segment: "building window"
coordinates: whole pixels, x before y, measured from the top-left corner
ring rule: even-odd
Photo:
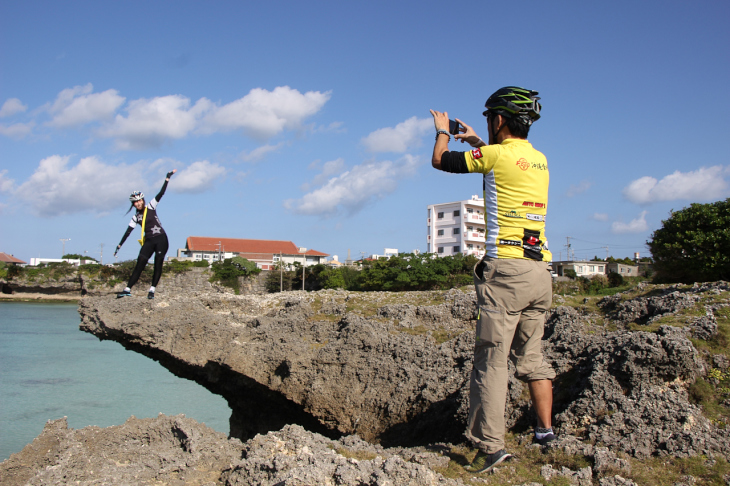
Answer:
[[[467,244],[467,249],[473,249],[473,244]]]
[[[439,254],[442,254],[444,252],[444,248],[442,247],[438,247],[437,251],[438,251]]]
[[[621,268],[620,271],[622,273],[624,273],[624,268]]]
[[[599,272],[603,272],[603,266],[599,266],[598,269]]]
[[[460,251],[460,246],[454,246],[453,249],[453,253],[459,253]]]
[[[473,213],[473,209],[471,208],[467,208],[467,213],[471,214]]]
[[[454,212],[453,210],[453,216],[456,217],[460,216],[460,212],[459,210],[455,210]]]
[[[595,267],[594,266],[590,266],[589,269],[590,272],[594,272],[595,271]]]
[[[467,226],[467,231],[473,231],[473,226]]]
[[[439,219],[443,219],[444,215],[444,213],[443,212],[439,212],[437,215],[438,220]]]
[[[444,231],[445,230],[442,229],[438,230],[437,234],[438,236],[442,236],[444,235]]]
[[[460,228],[454,228],[453,230],[453,234],[456,235],[460,234]]]

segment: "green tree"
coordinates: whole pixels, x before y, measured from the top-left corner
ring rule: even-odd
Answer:
[[[214,262],[211,268],[213,272],[212,281],[218,281],[223,285],[234,289],[237,294],[240,290],[238,277],[258,274],[262,271],[257,267],[255,263],[238,256],[230,259],[226,259],[222,262]]]
[[[722,280],[730,279],[730,199],[704,204],[695,203],[679,211],[671,211],[669,219],[662,221],[662,227],[655,231],[647,243],[653,257],[656,280],[667,282],[681,282],[685,283]]]

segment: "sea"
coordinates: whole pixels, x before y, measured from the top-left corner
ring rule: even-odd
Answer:
[[[138,353],[124,349],[122,345],[111,341],[103,341],[79,329],[80,318],[76,304],[52,303],[0,302],[0,463],[19,451],[41,433],[47,420],[66,417],[70,428],[78,429],[91,425],[106,427],[123,424],[132,414],[138,418],[156,417],[160,412],[169,415],[183,414],[228,435],[231,410],[224,399],[192,381],[174,375],[157,362]]]

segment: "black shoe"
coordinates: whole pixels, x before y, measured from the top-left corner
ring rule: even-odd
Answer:
[[[503,449],[502,450],[489,454],[479,451],[470,465],[464,468],[468,471],[474,473],[481,473],[489,471],[495,466],[512,457],[512,455],[508,453]]]
[[[150,299],[154,299],[155,295],[155,293],[151,291],[149,292],[148,293],[147,298]]]
[[[125,290],[117,294],[117,298],[130,297],[131,295],[131,291],[130,291]]]
[[[539,439],[535,436],[533,441],[543,446],[547,445],[551,442],[557,439],[556,435],[552,432],[551,432],[546,435],[543,438]]]

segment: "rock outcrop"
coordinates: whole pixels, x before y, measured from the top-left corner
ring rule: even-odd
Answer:
[[[352,294],[331,291],[315,293],[294,292],[265,298],[216,294],[186,295],[172,298],[161,295],[153,301],[138,299],[85,298],[80,304],[81,328],[103,339],[111,339],[157,360],[176,374],[193,379],[227,399],[232,410],[231,435],[244,440],[294,422],[333,438],[343,434],[356,434],[368,441],[379,441],[392,446],[443,440],[460,440],[466,415],[465,385],[470,367],[473,342],[472,324],[459,315],[465,296],[460,292],[413,293],[412,301],[427,299],[430,305],[389,305],[390,293]],[[408,294],[398,296],[408,301]]]
[[[244,440],[294,423],[332,438],[353,434],[387,446],[407,446],[462,441],[468,407],[468,376],[472,358],[475,294],[454,290],[447,292],[377,293],[350,293],[342,291],[296,292],[266,296],[238,296],[206,293],[159,298],[155,300],[90,298],[81,301],[82,329],[152,357],[178,375],[191,378],[226,398],[231,408],[231,436]],[[655,332],[627,330],[625,314],[611,309],[650,309],[633,313],[635,320],[647,322],[657,315],[673,314],[707,295],[726,291],[725,283],[680,290],[671,287],[660,296],[606,299],[601,303],[618,317],[613,327],[597,323],[597,316],[569,307],[558,307],[548,314],[544,344],[546,356],[559,373],[555,385],[555,421],[562,434],[573,435],[637,457],[667,454],[682,456],[719,453],[730,456],[730,439],[689,400],[687,386],[708,369],[689,338],[700,329],[712,334],[712,306],[704,318],[688,317],[684,327],[661,326]],[[535,418],[523,383],[510,378],[506,423],[517,433],[531,430]]]

